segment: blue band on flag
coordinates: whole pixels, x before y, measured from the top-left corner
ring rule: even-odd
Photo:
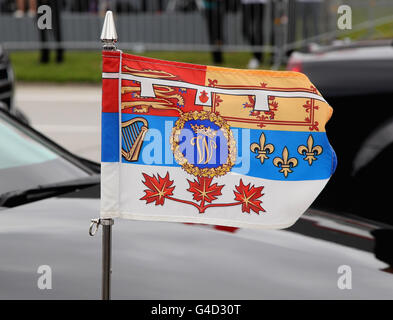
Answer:
[[[335,153],[330,145],[325,132],[311,132],[281,131],[250,129],[231,127],[236,143],[237,152],[236,163],[230,172],[266,179],[292,181],[327,179],[333,174],[337,162]],[[137,161],[129,162],[123,158],[122,162],[142,165],[157,166],[179,167],[180,165],[175,161],[169,140],[173,127],[178,119],[177,117],[165,117],[142,115],[148,122],[149,129],[146,135]],[[102,162],[117,162],[119,157],[118,144],[118,114],[103,113],[103,130],[104,134],[102,144]],[[132,114],[122,114],[122,122],[127,121],[137,116]],[[258,147],[252,153],[251,145],[255,143]],[[260,141],[262,133],[265,139],[263,146]],[[289,168],[288,172],[284,175],[285,167]],[[312,136],[312,145],[308,139]],[[285,154],[285,147],[287,151],[287,158]],[[125,150],[124,139],[122,143]]]
[[[101,162],[119,162],[119,113],[112,113],[102,112],[102,130],[101,153]]]

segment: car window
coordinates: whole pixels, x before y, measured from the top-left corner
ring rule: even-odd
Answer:
[[[0,169],[4,169],[13,167],[24,166],[36,163],[40,163],[54,159],[57,157],[55,153],[47,149],[26,135],[5,123],[0,123],[0,148],[1,152],[0,163]]]
[[[54,148],[42,142],[30,131],[23,128],[13,121],[9,121],[4,117],[0,117],[0,194],[10,191],[32,188],[42,185],[62,182],[87,177],[90,173],[70,161]]]

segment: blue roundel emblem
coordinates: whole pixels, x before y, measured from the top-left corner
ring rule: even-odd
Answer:
[[[211,177],[225,175],[232,167],[235,163],[236,157],[236,144],[229,126],[221,117],[215,114],[204,111],[194,111],[182,115],[176,123],[172,131],[172,135],[170,140],[173,153],[176,160],[187,172],[196,176],[206,176]]]

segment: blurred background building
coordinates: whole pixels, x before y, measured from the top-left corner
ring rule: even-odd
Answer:
[[[120,44],[121,49],[138,50],[215,51],[214,42],[209,41],[209,33],[216,31],[210,30],[206,12],[215,5],[220,5],[220,14],[212,19],[214,28],[219,29],[221,38],[219,51],[245,51],[254,52],[259,51],[275,53],[276,64],[285,60],[286,54],[294,49],[298,49],[313,43],[326,44],[336,39],[343,38],[349,35],[364,39],[381,37],[378,27],[387,23],[393,21],[393,1],[388,0],[226,0],[204,1],[200,0],[57,0],[60,9],[62,40],[64,49],[98,49],[98,36],[104,13],[108,9],[115,11]],[[0,43],[10,50],[40,49],[39,35],[34,16],[29,10],[32,1],[25,1],[25,15],[21,14],[16,0],[0,0]],[[255,12],[249,16],[250,21],[255,20],[255,15],[262,14],[260,21],[260,40],[251,42],[245,37],[243,25],[248,16],[244,12],[244,3],[259,2],[263,3],[263,12]],[[352,8],[353,30],[341,30],[337,28],[338,6],[344,3]],[[46,45],[53,46],[54,39],[49,39]]]

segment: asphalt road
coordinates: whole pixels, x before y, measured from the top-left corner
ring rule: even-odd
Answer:
[[[49,137],[64,147],[78,155],[96,161],[100,161],[100,134],[101,90],[100,86],[84,85],[69,85],[17,84],[15,94],[16,104],[29,118],[33,127]]]

